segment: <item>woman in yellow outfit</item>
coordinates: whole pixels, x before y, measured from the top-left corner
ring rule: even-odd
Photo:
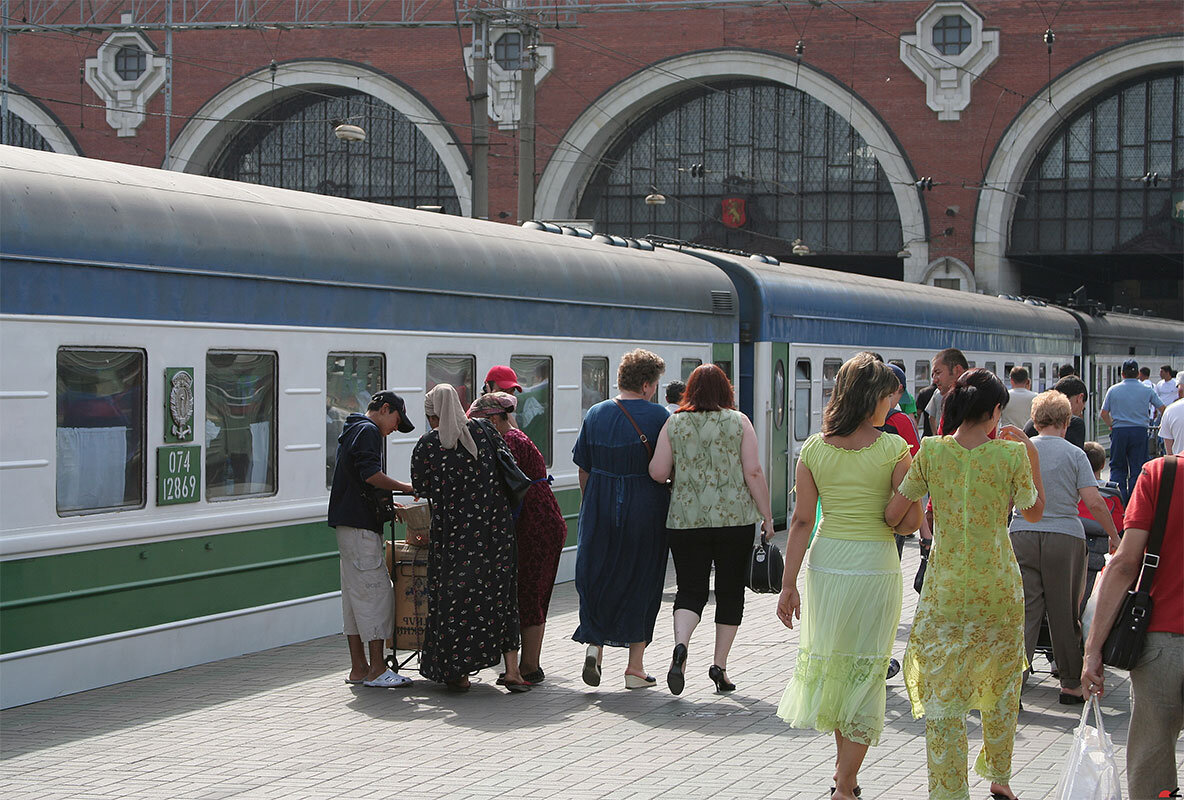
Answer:
[[[923,439],[920,451],[884,514],[888,524],[914,509],[926,492],[932,496],[936,534],[904,662],[904,674],[915,717],[926,716],[930,800],[967,800],[969,793],[966,767],[968,750],[965,717],[972,708],[981,712],[984,741],[974,771],[991,782],[991,796],[997,800],[1016,800],[1009,784],[1022,677],[1027,664],[1024,648],[1024,597],[1020,572],[1008,537],[1007,516],[1010,500],[1029,523],[1042,517],[1044,500],[1036,449],[1020,429],[1005,425],[996,440],[988,437],[997,427],[1009,394],[996,376],[982,368],[963,372],[943,407],[942,429],[955,434]]]
[[[834,799],[853,800],[859,793],[857,774],[869,746],[877,744],[884,724],[886,701],[885,678],[901,612],[902,579],[892,528],[885,524],[883,509],[911,463],[906,442],[900,437],[880,431],[899,383],[890,369],[866,352],[847,361],[839,370],[833,395],[824,413],[822,434],[811,436],[803,446],[796,473],[797,500],[791,523],[778,617],[791,629],[795,615],[803,620],[795,671],[779,705],[778,714],[792,726],[834,734],[837,748]],[[796,579],[809,545],[803,606]],[[822,520],[813,543],[808,542],[815,518],[816,498],[821,500]],[[915,509],[903,526],[915,528],[921,510]]]

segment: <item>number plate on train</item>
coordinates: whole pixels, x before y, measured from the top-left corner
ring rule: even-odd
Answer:
[[[161,506],[197,502],[200,498],[200,483],[201,445],[187,445],[185,446],[166,446],[157,448],[157,505]]]

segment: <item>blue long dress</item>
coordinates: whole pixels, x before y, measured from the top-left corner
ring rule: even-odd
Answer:
[[[670,492],[648,476],[649,455],[632,424],[611,399],[589,408],[572,454],[575,464],[589,473],[579,515],[575,581],[579,599],[579,625],[572,638],[584,644],[619,646],[652,641],[655,622],[660,605],[668,554],[665,524]],[[664,407],[642,400],[622,400],[652,446],[669,414]]]

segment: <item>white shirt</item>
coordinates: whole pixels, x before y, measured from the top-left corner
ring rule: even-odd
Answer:
[[[1160,399],[1166,407],[1179,399],[1178,390],[1178,384],[1176,378],[1168,378],[1157,383],[1154,388]]]
[[[1172,455],[1184,454],[1184,399],[1179,399],[1169,405],[1164,411],[1160,427],[1160,438],[1172,440]]]
[[[1037,393],[1029,389],[1023,388],[1012,388],[1009,392],[1009,401],[1002,414],[1001,419],[1002,424],[1015,426],[1022,429],[1031,416],[1031,408],[1032,402]]]

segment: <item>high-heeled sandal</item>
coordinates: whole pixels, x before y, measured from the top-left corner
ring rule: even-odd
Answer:
[[[853,790],[854,797],[861,798],[861,787],[857,786]],[[837,786],[831,786],[830,789],[830,794],[833,795],[837,792]]]
[[[587,648],[585,661],[582,673],[582,679],[586,685],[596,687],[600,685],[601,679],[601,667],[598,660],[599,649],[596,645],[589,645]]]
[[[727,692],[734,691],[736,686],[727,679],[725,670],[717,665],[712,665],[709,671],[709,677],[715,684],[717,692]]]
[[[667,679],[668,687],[673,695],[680,695],[684,689],[685,683],[684,666],[687,656],[687,648],[685,644],[680,643],[675,645],[673,652],[672,664],[668,672]]]

